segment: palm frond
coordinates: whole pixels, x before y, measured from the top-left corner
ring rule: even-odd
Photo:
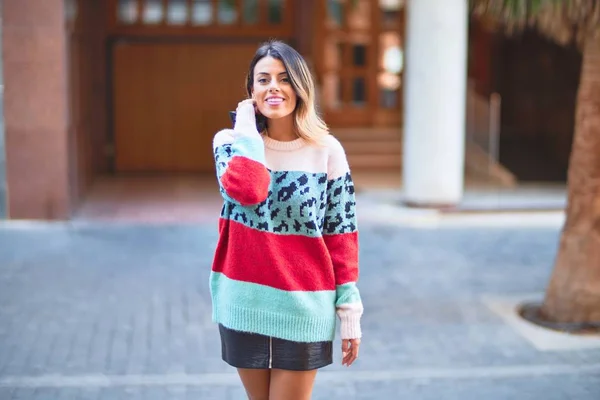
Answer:
[[[470,0],[470,6],[473,14],[490,18],[504,27],[509,34],[521,31],[528,27],[536,27],[544,34],[563,44],[573,41],[580,43],[588,36],[600,34],[600,0]]]

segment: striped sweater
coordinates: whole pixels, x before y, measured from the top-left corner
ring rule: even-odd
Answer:
[[[217,174],[221,192],[225,200],[219,221],[219,237],[210,278],[213,320],[229,328],[300,342],[313,342],[334,340],[337,313],[342,339],[361,338],[360,322],[363,307],[356,284],[358,277],[358,233],[356,221],[354,188],[345,154],[341,144],[332,136],[326,136],[324,146],[309,145],[302,138],[289,142],[281,142],[259,135],[255,129],[241,129],[236,125],[235,130],[225,129],[216,134],[213,144]]]

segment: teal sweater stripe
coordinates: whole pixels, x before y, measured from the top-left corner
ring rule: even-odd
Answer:
[[[213,300],[213,321],[220,323],[231,329],[248,332],[254,332],[283,339],[301,342],[313,342],[333,340],[335,335],[336,317],[335,309],[336,291],[285,291],[257,284],[233,280],[221,273],[211,271],[210,282],[210,287]]]
[[[217,176],[220,177],[224,174],[227,166],[227,161],[236,156],[245,157],[265,165],[265,153],[263,141],[260,136],[241,136],[234,141],[234,143],[226,143],[214,147],[214,149],[217,171]]]
[[[361,303],[361,297],[355,282],[351,282],[342,285],[338,285],[336,289],[337,297],[336,306],[339,306],[345,304],[357,303]]]

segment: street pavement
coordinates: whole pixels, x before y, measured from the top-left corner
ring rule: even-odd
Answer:
[[[163,225],[87,223],[0,223],[0,400],[18,399],[81,400],[158,399],[246,399],[234,370],[221,361],[218,331],[211,322],[208,282],[212,254],[217,238],[216,221],[208,223]],[[367,212],[360,222],[361,274],[359,283],[365,308],[360,359],[351,368],[341,367],[340,341],[336,339],[335,364],[318,372],[313,399],[512,400],[600,399],[600,349],[540,351],[484,305],[483,297],[543,293],[554,261],[560,227],[557,223],[541,224],[463,224],[454,216],[454,223],[441,226],[415,223],[403,225],[394,218]]]

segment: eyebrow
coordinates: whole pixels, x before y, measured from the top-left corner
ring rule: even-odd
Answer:
[[[265,72],[259,72],[255,75],[270,75],[269,73]],[[285,75],[289,74],[285,71],[278,74],[279,75]]]

